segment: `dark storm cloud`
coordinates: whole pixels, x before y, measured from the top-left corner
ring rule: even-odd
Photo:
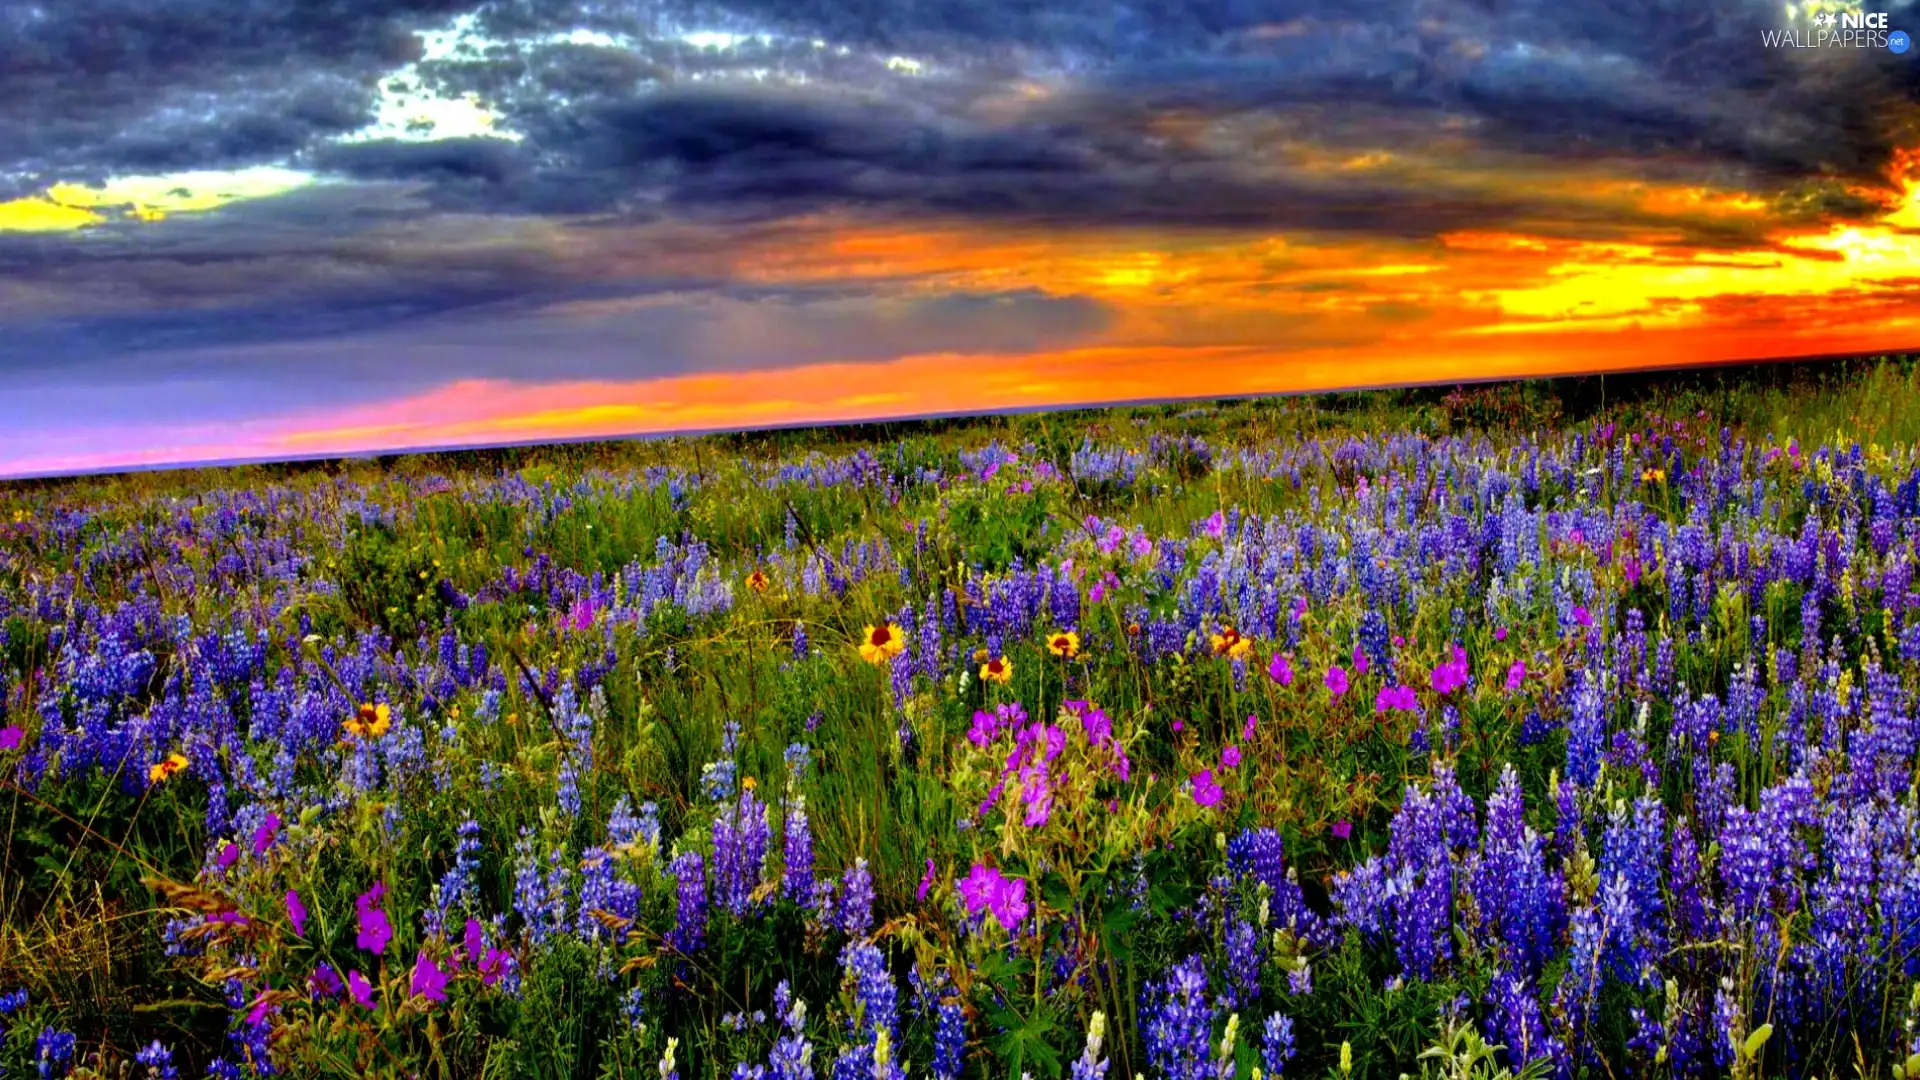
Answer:
[[[504,242],[472,245],[443,232],[388,233],[442,213],[591,216],[603,227],[683,217],[747,223],[837,207],[902,218],[954,215],[1045,227],[1124,225],[1353,232],[1414,239],[1473,228],[1602,239],[1665,233],[1682,245],[1753,247],[1771,223],[1651,214],[1526,182],[1528,167],[1603,161],[1613,175],[1752,188],[1792,218],[1865,216],[1877,205],[1846,188],[1876,183],[1894,146],[1914,144],[1920,63],[1854,49],[1816,57],[1759,47],[1772,3],[1437,0],[1222,0],[1112,5],[1108,0],[729,0],[723,5],[552,0],[45,0],[0,6],[0,101],[24,104],[0,110],[0,192],[111,175],[285,162],[356,183],[228,207],[211,216],[69,236],[0,238],[0,374],[94,365],[112,356],[201,357],[267,341],[332,341],[475,321],[510,337],[505,320],[519,316],[555,342],[568,331],[540,314],[561,303],[677,290],[677,302],[623,313],[641,339],[672,343],[779,311],[790,327],[822,325],[823,357],[896,317],[942,341],[981,319],[965,306],[835,316],[822,297],[786,303],[728,292],[727,322],[685,296],[717,288]],[[468,13],[498,45],[420,66],[439,90],[477,93],[522,140],[339,141],[370,118],[380,79],[421,54],[416,33]],[[1427,175],[1293,167],[1278,151],[1298,144],[1329,150],[1431,152]],[[1101,314],[1031,297],[1009,302],[1007,333],[1080,333]],[[650,356],[647,371],[684,370],[767,353],[736,343],[735,353],[689,345]],[[631,354],[583,338],[573,376],[633,371]],[[766,33],[727,49],[702,49],[675,35],[689,29]],[[1065,76],[1041,99],[1008,94],[1022,75]],[[551,38],[573,28],[628,36],[632,47]],[[928,65],[921,78],[888,70],[896,51]],[[1508,181],[1453,185],[1449,165]],[[70,309],[45,315],[31,306],[52,294]]]
[[[911,215],[954,214],[1044,225],[1107,224],[1346,231],[1415,238],[1470,228],[1528,228],[1546,235],[1620,237],[1677,226],[1688,243],[1743,246],[1758,239],[1745,226],[1706,219],[1691,222],[1530,192],[1521,184],[1506,192],[1451,192],[1441,180],[1411,188],[1405,180],[1354,174],[1314,176],[1261,168],[1241,159],[1246,147],[1211,150],[1159,144],[1139,128],[1151,119],[1137,110],[1066,104],[1027,123],[989,127],[919,118],[885,102],[829,94],[701,89],[661,92],[571,114],[566,123],[535,131],[527,146],[489,149],[478,162],[467,147],[448,147],[453,166],[435,152],[410,149],[345,151],[355,175],[428,178],[456,171],[461,182],[442,197],[446,205],[468,207],[490,196],[500,208],[527,208],[522,198],[560,187],[599,211],[776,216],[838,206]],[[1376,142],[1398,131],[1410,146],[1427,137],[1426,124],[1381,110],[1356,121]],[[525,177],[525,185],[465,183],[481,172]],[[556,164],[535,165],[535,153],[550,154]]]
[[[428,181],[440,207],[580,214],[697,206],[751,216],[834,204],[1065,221],[1408,230],[1415,207],[1430,214],[1433,232],[1510,216],[1563,217],[1562,209],[1523,197],[1474,200],[1381,186],[1340,197],[1255,169],[1234,147],[1167,144],[1153,123],[1173,109],[1217,117],[1311,115],[1310,137],[1333,144],[1427,139],[1446,116],[1488,153],[1684,162],[1699,177],[1769,189],[1810,178],[1873,183],[1897,143],[1915,136],[1916,64],[1883,54],[1807,57],[1759,46],[1777,11],[1767,2],[1389,0],[1360,7],[1340,0],[1224,0],[1115,4],[1105,0],[753,0],[586,3],[563,0],[242,0],[69,0],[9,6],[0,35],[0,100],[32,103],[0,113],[0,174],[14,193],[36,181],[288,161],[349,176]],[[466,14],[500,44],[422,68],[439,89],[479,93],[527,142],[341,146],[333,138],[368,119],[378,78],[419,54],[415,32]],[[1070,75],[1076,88],[1017,123],[984,121],[966,111],[1022,71]],[[700,49],[673,36],[687,27],[770,33],[728,49]],[[539,39],[572,28],[630,36],[633,48]],[[883,67],[892,51],[937,65],[934,78],[898,78]],[[741,91],[753,71],[805,77],[807,86]],[[868,95],[865,105],[837,99],[834,86]]]
[[[27,174],[41,180],[94,179],[111,173],[164,168],[215,168],[280,160],[320,137],[356,126],[366,118],[374,78],[419,53],[413,30],[463,10],[465,0],[368,0],[313,2],[255,0],[15,0],[0,17],[0,136],[0,173]]]

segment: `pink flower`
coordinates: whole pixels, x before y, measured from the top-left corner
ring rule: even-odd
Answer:
[[[1506,681],[1506,691],[1511,692],[1517,691],[1521,686],[1526,676],[1526,666],[1523,660],[1516,660],[1509,669]]]
[[[1349,681],[1346,671],[1336,665],[1329,668],[1324,678],[1324,684],[1335,701],[1349,689]]]
[[[595,610],[591,597],[583,597],[573,605],[566,620],[566,624],[570,629],[583,630],[590,628],[593,624],[595,619]]]
[[[478,969],[484,986],[491,987],[506,973],[509,958],[507,953],[496,948],[488,947],[478,965]]]
[[[17,725],[0,726],[0,751],[17,749],[20,745],[24,737],[23,729]]]
[[[981,803],[978,812],[982,816],[989,812],[1003,794],[1006,782],[1004,777],[991,788]]]
[[[1274,682],[1282,686],[1289,685],[1295,676],[1289,659],[1284,653],[1274,653],[1266,672]]]
[[[356,969],[349,972],[347,980],[348,991],[353,1001],[361,1006],[370,1010],[375,1008],[372,996],[372,987],[370,983],[362,973]]]
[[[998,732],[999,722],[994,714],[984,711],[976,711],[973,715],[971,728],[968,733],[969,740],[982,749],[991,745]]]
[[[1183,721],[1176,719],[1172,721],[1171,726],[1172,730],[1177,733],[1184,730],[1184,726]]]
[[[990,911],[1005,930],[1012,931],[1028,914],[1029,908],[1025,900],[1026,884],[1025,879],[1008,879],[996,868],[981,864],[974,864],[968,877],[957,883],[957,887],[970,914],[977,915],[983,911]]]
[[[977,863],[971,867],[969,875],[955,884],[970,914],[977,914],[988,906],[1003,878],[1001,873],[997,868]]]
[[[1418,707],[1417,695],[1411,687],[1405,686],[1382,687],[1376,696],[1375,707],[1376,714],[1384,713],[1391,709],[1408,712],[1416,711]]]
[[[1257,715],[1250,713],[1243,725],[1242,734],[1243,741],[1251,741],[1255,733],[1257,721]]]
[[[1048,821],[1053,800],[1049,774],[1042,769],[1030,769],[1022,779],[1022,800],[1026,807],[1023,822],[1029,828],[1043,827]]]
[[[1350,822],[1345,820],[1335,822],[1330,829],[1332,835],[1337,839],[1345,840],[1350,837],[1352,826]]]
[[[1217,539],[1221,538],[1224,534],[1225,528],[1225,519],[1223,513],[1217,510],[1206,520],[1205,531],[1208,536]]]
[[[1363,676],[1368,673],[1370,664],[1369,658],[1356,642],[1352,654],[1352,661],[1355,673]]]
[[[263,996],[256,1000],[247,1014],[246,1021],[248,1025],[257,1027],[262,1024],[274,1009],[271,1000]]]
[[[448,974],[422,950],[417,955],[416,962],[411,972],[410,989],[414,995],[422,996],[431,1001],[444,1002],[446,998],[444,990],[448,980]]]
[[[928,856],[925,863],[925,872],[919,884],[916,895],[916,902],[924,903],[934,880],[936,869],[935,860]]]
[[[309,912],[296,891],[289,889],[285,894],[284,901],[289,920],[296,936],[303,936]]]
[[[1222,751],[1222,763],[1224,768],[1236,768],[1242,760],[1241,750],[1235,745],[1229,745]]]
[[[238,861],[241,851],[238,845],[230,841],[222,846],[217,857],[217,864],[223,870],[230,868]]]
[[[262,822],[254,831],[252,839],[255,857],[263,856],[273,843],[282,824],[282,820],[277,813],[270,811]]]
[[[1503,642],[1507,639],[1508,633],[1505,627],[1498,627],[1493,634],[1496,641]]]
[[[357,919],[356,946],[376,954],[383,951],[392,936],[392,928],[385,910],[378,907],[386,891],[385,882],[376,882],[374,886],[356,899]]]
[[[1214,779],[1213,772],[1209,768],[1191,776],[1192,796],[1196,804],[1204,808],[1214,807],[1221,802],[1224,794],[1222,789]]]
[[[1587,627],[1591,627],[1593,620],[1591,614],[1585,606],[1575,606],[1572,613],[1575,623],[1583,628]]]
[[[471,964],[479,965],[485,953],[485,942],[482,924],[475,918],[469,917],[464,928],[464,944]]]
[[[1303,617],[1308,613],[1309,607],[1308,599],[1304,596],[1300,596],[1296,600],[1293,611],[1296,618]]]

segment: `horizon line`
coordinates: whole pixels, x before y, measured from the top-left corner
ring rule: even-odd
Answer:
[[[1234,402],[1435,387],[1521,383],[1622,374],[1628,375],[1800,363],[1814,363],[1899,357],[1920,349],[1783,355],[1616,367],[1609,366],[1533,375],[1435,379],[1220,395],[1186,395],[933,412],[854,419],[830,419],[749,425],[674,429],[618,435],[596,435],[402,447],[219,459],[188,459],[83,469],[16,473],[0,472],[0,487],[44,481],[75,480],[124,475],[371,460],[387,457],[618,443],[632,443],[713,436],[977,418],[1211,402]]]

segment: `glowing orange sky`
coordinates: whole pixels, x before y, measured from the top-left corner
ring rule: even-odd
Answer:
[[[881,363],[819,363],[773,372],[531,384],[478,378],[387,401],[242,423],[154,429],[141,435],[148,449],[27,456],[7,462],[11,473],[53,472],[194,458],[229,459],[751,426],[1169,397],[1245,394],[1657,366],[1774,356],[1898,350],[1920,339],[1920,182],[1908,164],[1903,199],[1872,225],[1767,231],[1751,250],[1688,251],[1633,242],[1554,239],[1519,232],[1446,234],[1436,242],[1118,231],[1044,235],[967,223],[885,228],[834,217],[803,220],[719,247],[679,239],[675,267],[771,285],[904,281],[926,291],[1030,289],[1097,300],[1117,316],[1096,342],[1046,352],[906,355]],[[1686,213],[1761,214],[1764,209],[1730,196],[1638,185],[1605,189],[1607,195]],[[604,316],[638,301],[577,301],[548,313],[558,319]],[[551,223],[516,242],[563,246],[581,242]]]

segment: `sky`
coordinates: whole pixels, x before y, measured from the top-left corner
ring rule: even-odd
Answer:
[[[275,0],[0,0],[0,163],[0,476],[145,466],[1499,377],[1920,348],[1920,48],[1895,53],[1886,33],[1828,45],[1844,12],[1920,33],[1916,0],[1860,4],[1641,0]]]

